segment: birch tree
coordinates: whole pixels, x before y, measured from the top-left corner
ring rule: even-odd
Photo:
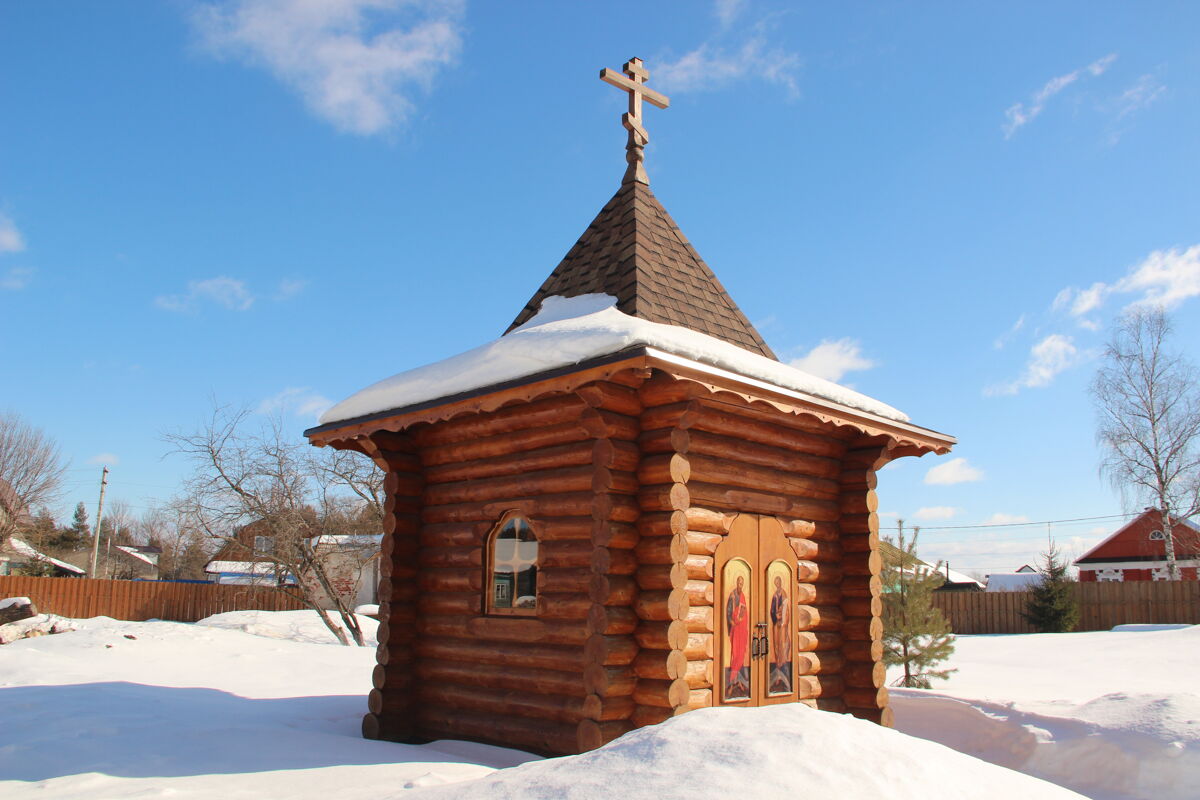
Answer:
[[[1097,439],[1103,451],[1102,472],[1127,501],[1152,502],[1160,513],[1169,578],[1177,581],[1180,576],[1173,532],[1177,521],[1187,519],[1200,511],[1200,382],[1195,367],[1181,355],[1168,349],[1171,324],[1162,308],[1135,308],[1121,317],[1105,350],[1104,361],[1092,383],[1091,391],[1098,416]]]
[[[5,540],[15,529],[20,521],[27,520],[32,508],[51,505],[59,498],[67,465],[56,442],[40,429],[29,424],[19,414],[3,411],[0,415],[0,541]]]

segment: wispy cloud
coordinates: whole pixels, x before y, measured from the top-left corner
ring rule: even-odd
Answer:
[[[1028,104],[1020,102],[1014,104],[1004,111],[1007,121],[1002,127],[1006,138],[1011,138],[1018,130],[1038,117],[1052,98],[1074,83],[1082,77],[1097,77],[1103,74],[1116,59],[1118,54],[1112,53],[1088,65],[1051,79],[1036,92]]]
[[[1048,386],[1057,375],[1081,361],[1081,355],[1072,338],[1061,334],[1050,334],[1032,346],[1025,370],[1019,378],[1007,383],[991,386],[984,390],[984,394],[989,396],[1017,394],[1023,388],[1038,388]]]
[[[279,282],[275,295],[275,300],[285,300],[295,296],[304,290],[307,286],[309,281],[305,279],[284,279]]]
[[[981,481],[984,476],[983,471],[969,464],[966,458],[958,457],[944,463],[936,465],[928,470],[923,483],[931,485],[951,485],[960,483]]]
[[[1189,299],[1200,295],[1200,244],[1186,249],[1175,248],[1154,251],[1128,271],[1126,275],[1114,283],[1096,282],[1086,289],[1067,287],[1060,291],[1052,303],[1052,310],[1066,313],[1077,320],[1083,327],[1094,330],[1100,325],[1086,315],[1101,308],[1111,295],[1136,295],[1126,306],[1161,306],[1167,309],[1174,309]]]
[[[1003,349],[1012,338],[1024,327],[1026,320],[1026,315],[1022,314],[1015,322],[1010,329],[996,339],[993,344],[994,348],[998,350]]]
[[[913,515],[914,519],[920,521],[930,521],[951,519],[959,513],[958,508],[947,506],[920,507]]]
[[[1001,512],[996,512],[981,522],[985,525],[999,525],[1025,523],[1029,521],[1028,517],[1023,515],[1018,515]]]
[[[799,96],[798,74],[803,62],[798,54],[770,42],[770,26],[768,18],[761,18],[749,25],[734,27],[734,22],[743,16],[748,4],[745,0],[715,0],[713,10],[719,24],[718,30],[714,36],[678,58],[661,57],[656,59],[654,78],[656,85],[666,91],[680,93],[717,90],[743,80],[760,80],[783,87],[790,97]]]
[[[94,465],[101,465],[114,466],[120,464],[120,457],[110,452],[103,452],[89,458],[87,463]]]
[[[1116,100],[1117,118],[1120,119],[1146,108],[1164,95],[1166,88],[1155,76],[1148,74],[1141,76],[1135,84],[1120,95]]]
[[[857,341],[849,338],[835,340],[824,340],[816,346],[806,355],[790,362],[790,366],[831,381],[839,381],[848,372],[865,370],[878,366],[875,362],[862,355],[861,346]]]
[[[221,276],[202,280],[189,282],[186,293],[155,297],[154,304],[162,309],[175,312],[192,312],[205,303],[211,303],[229,310],[245,311],[250,309],[255,299],[242,280]]]
[[[0,214],[0,253],[7,253],[20,252],[25,249],[25,243],[22,235],[13,220],[4,214]]]
[[[27,267],[14,267],[9,269],[0,276],[0,290],[17,291],[25,288],[31,283],[35,270]]]
[[[322,413],[334,405],[333,401],[307,387],[288,387],[274,395],[261,401],[256,411],[261,414],[268,414],[277,412],[286,414],[290,413],[297,417],[304,417],[319,418]]]
[[[403,123],[415,112],[414,93],[428,92],[439,72],[456,61],[462,46],[463,3],[450,0],[228,0],[201,6],[192,19],[206,47],[213,53],[262,67],[301,96],[310,111],[342,131],[362,135],[378,134]]]

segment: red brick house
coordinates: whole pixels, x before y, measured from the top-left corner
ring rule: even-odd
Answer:
[[[1147,509],[1075,561],[1081,582],[1168,580],[1168,572],[1165,551],[1165,538],[1158,509]],[[1180,520],[1174,526],[1173,537],[1176,558],[1182,580],[1197,580],[1197,568],[1200,563],[1200,528],[1188,520]]]

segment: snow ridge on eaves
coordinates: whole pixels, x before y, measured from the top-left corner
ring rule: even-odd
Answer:
[[[572,297],[546,297],[537,316],[496,340],[450,358],[400,373],[367,387],[327,410],[319,420],[323,425],[417,404],[557,369],[638,346],[646,346],[783,388],[905,423],[909,418],[902,411],[855,391],[712,337],[686,328],[639,319],[618,311],[615,298],[606,294],[589,294]]]

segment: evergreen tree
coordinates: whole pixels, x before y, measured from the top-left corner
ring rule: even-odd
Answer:
[[[1067,574],[1067,565],[1055,546],[1051,544],[1048,551],[1043,554],[1043,565],[1039,572],[1042,578],[1031,590],[1023,617],[1040,632],[1047,633],[1072,631],[1079,619],[1079,608],[1074,586],[1076,581]]]
[[[80,546],[91,541],[91,530],[88,519],[88,514],[83,502],[79,502],[76,507],[70,529],[71,533],[71,537],[74,541],[69,544],[76,546]]]
[[[900,520],[897,541],[884,543],[883,593],[884,663],[889,666],[903,665],[904,674],[895,685],[913,688],[931,688],[933,679],[946,679],[955,669],[940,669],[936,666],[950,658],[954,649],[954,637],[949,623],[941,611],[932,604],[932,592],[943,584],[939,566],[932,569],[917,558],[916,549],[919,528],[915,529],[911,541],[906,542]]]

